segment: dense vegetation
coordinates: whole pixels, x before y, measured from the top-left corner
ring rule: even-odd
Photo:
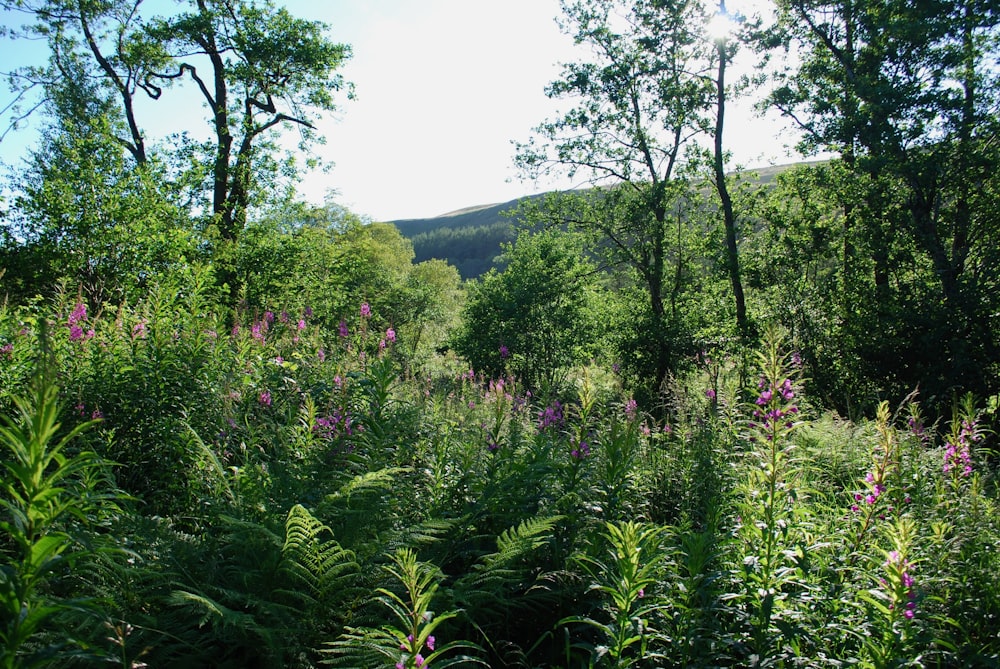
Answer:
[[[995,7],[988,3],[869,4],[781,1],[772,25],[745,21],[737,40],[704,35],[709,9],[695,4],[590,0],[564,3],[564,28],[594,48],[594,62],[570,64],[548,93],[577,105],[519,146],[517,161],[529,174],[554,168],[588,174],[596,188],[526,200],[514,211],[498,265],[468,283],[444,260],[419,258],[396,226],[361,219],[333,203],[317,208],[295,200],[293,158],[278,151],[282,124],[311,129],[313,114],[333,108],[332,91],[349,88],[335,73],[351,50],[327,40],[324,28],[265,2],[193,0],[173,17],[149,17],[130,3],[0,0],[34,19],[27,32],[47,39],[53,58],[11,80],[43,87],[47,126],[36,152],[13,176],[0,231],[0,501],[0,662],[1,666],[366,667],[997,666],[1000,662],[1000,527],[995,430],[1000,402],[1000,286]],[[801,58],[776,76],[771,103],[803,124],[808,146],[838,155],[764,179],[722,172],[726,65],[737,45],[795,50]],[[207,98],[211,141],[148,143],[133,103],[138,94],[157,99],[187,81]]]

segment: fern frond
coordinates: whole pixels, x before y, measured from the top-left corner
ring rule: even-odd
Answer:
[[[361,494],[377,490],[388,490],[392,488],[398,475],[409,472],[412,468],[400,467],[389,467],[378,470],[366,472],[356,476],[349,481],[336,492],[326,498],[329,501],[344,499],[349,501],[352,495]]]
[[[529,563],[527,559],[532,552],[545,545],[562,516],[550,516],[526,519],[516,526],[507,529],[497,537],[497,550],[481,557],[468,573],[458,579],[452,588],[456,598],[466,608],[473,611],[488,609],[508,601],[507,594],[514,590],[530,589]],[[526,603],[526,599],[520,599],[520,603]]]
[[[345,585],[360,569],[353,552],[345,549],[332,537],[332,531],[301,505],[295,505],[290,509],[285,526],[285,540],[282,549],[282,568],[299,580],[307,584],[310,590],[317,598],[322,599],[333,592],[343,590]],[[331,535],[328,540],[321,539],[324,532]]]
[[[237,630],[250,633],[255,636],[270,640],[270,634],[267,629],[259,625],[253,615],[243,612],[234,610],[205,595],[183,590],[174,590],[167,599],[167,603],[180,608],[197,618],[199,627],[203,627],[209,624],[218,625],[224,630]]]

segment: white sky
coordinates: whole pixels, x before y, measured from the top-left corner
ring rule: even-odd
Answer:
[[[544,87],[559,75],[558,63],[573,60],[572,40],[560,32],[554,20],[560,14],[558,0],[283,0],[293,15],[327,22],[332,40],[351,44],[354,56],[341,73],[356,86],[357,100],[343,100],[338,117],[325,119],[319,127],[328,140],[316,153],[335,164],[329,172],[308,175],[299,186],[304,198],[320,204],[329,190],[336,202],[375,220],[430,217],[469,206],[506,201],[537,192],[576,185],[568,182],[520,183],[513,166],[514,141],[527,141],[534,126],[556,115],[558,104],[545,98]],[[756,118],[749,101],[732,103],[728,109],[725,139],[738,164],[753,167],[792,161],[786,145],[794,144],[794,138],[780,133],[781,122]],[[13,165],[35,137],[24,130],[0,144],[0,158]],[[160,106],[161,118],[184,118],[184,109]],[[0,42],[0,50],[19,49],[17,55],[28,53],[8,42]],[[198,126],[201,110],[195,108],[191,121]],[[10,62],[8,55],[0,51],[0,62]],[[10,98],[0,96],[0,108]]]

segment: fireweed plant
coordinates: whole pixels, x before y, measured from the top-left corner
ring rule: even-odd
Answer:
[[[739,505],[739,532],[743,547],[742,573],[747,619],[751,632],[754,664],[763,664],[780,652],[782,631],[778,625],[791,610],[786,589],[794,573],[789,550],[794,543],[793,508],[797,501],[797,474],[792,456],[795,443],[791,437],[799,419],[799,412],[793,355],[783,353],[781,337],[772,330],[765,338],[759,359],[761,371],[757,385],[757,395],[750,410],[746,474],[744,496]]]
[[[62,452],[68,465],[87,453],[108,466],[82,468],[57,488],[68,510],[27,544],[0,541],[0,567],[11,581],[35,574],[37,586],[26,599],[10,598],[2,624],[18,626],[18,611],[38,612],[40,634],[17,631],[20,659],[59,642],[73,652],[84,646],[152,666],[281,667],[403,667],[481,664],[498,667],[857,665],[997,666],[1000,655],[1000,525],[987,431],[971,400],[963,400],[952,424],[926,426],[915,403],[894,418],[883,408],[869,420],[850,421],[802,408],[800,368],[770,334],[742,411],[733,352],[712,351],[720,371],[676,377],[655,423],[615,375],[596,366],[568,375],[579,384],[539,398],[526,395],[519,380],[485,378],[446,353],[420,367],[407,356],[406,328],[381,319],[389,307],[359,300],[323,327],[306,309],[264,308],[214,316],[210,276],[154,289],[141,303],[111,307],[84,303],[74,290],[63,290],[51,301],[0,310],[0,380],[0,412],[22,425],[13,397],[24,397],[42,323],[47,323],[59,390],[55,419],[64,426],[48,443],[47,453],[72,433]],[[62,550],[47,572],[32,571],[24,545]],[[16,534],[18,501],[10,494],[0,520]],[[119,487],[132,495],[106,505],[99,495]],[[88,552],[97,538],[124,550]],[[56,512],[36,497],[38,513]],[[89,613],[66,609],[84,601]],[[44,475],[63,471],[53,460]]]

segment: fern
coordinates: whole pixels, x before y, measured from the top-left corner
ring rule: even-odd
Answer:
[[[331,593],[342,591],[360,569],[353,552],[345,549],[332,537],[332,531],[301,505],[295,505],[289,512],[285,525],[285,540],[282,549],[282,568],[296,579],[306,584],[313,596],[322,601],[328,598]],[[324,533],[331,534],[331,538],[325,541],[321,538]]]
[[[327,500],[331,502],[343,500],[349,503],[352,495],[358,495],[379,490],[391,490],[397,475],[411,471],[409,468],[399,467],[389,467],[376,471],[366,472],[354,477],[333,494],[328,496]]]
[[[529,556],[549,542],[556,526],[563,518],[561,515],[527,519],[501,533],[497,538],[497,550],[481,557],[468,573],[458,578],[454,584],[452,590],[457,603],[481,617],[486,613],[499,611],[513,606],[524,607],[531,606],[533,597],[510,597],[511,592],[518,591],[522,593],[531,587],[529,580],[537,580],[531,574]],[[535,595],[544,594],[540,589]]]

